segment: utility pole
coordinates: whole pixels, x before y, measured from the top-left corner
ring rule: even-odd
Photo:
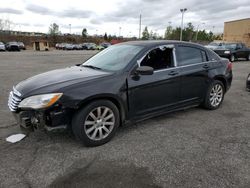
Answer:
[[[69,24],[69,34],[71,34],[71,24]]]
[[[121,29],[123,28],[119,27],[119,36],[117,37],[121,37]]]
[[[182,41],[182,37],[183,27],[183,20],[184,14],[187,10],[187,8],[183,8],[185,9],[180,9],[180,10],[182,14],[181,27],[180,40],[181,41]]]
[[[140,13],[139,20],[139,40],[141,37],[141,15]]]

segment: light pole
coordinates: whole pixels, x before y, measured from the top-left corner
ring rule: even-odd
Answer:
[[[196,38],[196,42],[198,39],[198,31],[199,27],[201,24],[204,25],[205,23],[203,21],[203,23],[197,25]]]
[[[184,14],[187,10],[187,8],[183,8],[185,9],[180,9],[180,10],[182,14],[181,28],[180,39],[181,42],[182,40],[182,36],[183,24],[183,20]]]
[[[71,24],[69,24],[69,32],[71,35]]]
[[[119,36],[117,37],[121,37],[121,29],[123,28],[119,27]]]
[[[213,30],[212,28],[213,35],[214,33],[215,26],[212,26]]]
[[[141,37],[141,15],[140,13],[139,20],[139,40]]]

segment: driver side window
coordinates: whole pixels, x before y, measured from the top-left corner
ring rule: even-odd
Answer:
[[[168,68],[173,67],[174,67],[173,53],[173,49],[169,48],[159,48],[161,47],[154,49],[149,52],[144,58],[141,63],[140,66],[147,66],[151,67],[155,70],[159,70]]]

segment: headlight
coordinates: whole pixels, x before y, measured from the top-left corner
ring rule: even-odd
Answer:
[[[247,80],[250,81],[250,75],[249,73]]]
[[[22,101],[20,103],[18,107],[22,108],[26,108],[39,109],[48,107],[54,104],[62,95],[62,93],[51,93],[53,94],[49,94],[37,95],[26,98]]]
[[[230,51],[224,51],[224,54],[230,54]]]

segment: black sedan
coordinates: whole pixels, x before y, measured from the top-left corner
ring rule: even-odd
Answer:
[[[249,61],[250,61],[250,49],[245,46],[245,44],[241,43],[226,43],[219,48],[214,49],[214,50],[219,56],[227,58],[232,62],[240,58],[244,58]]]
[[[104,50],[91,58],[84,63],[79,65],[67,68],[55,70],[32,77],[17,84],[10,93],[8,105],[21,127],[34,130],[39,128],[50,130],[65,128],[72,130],[75,136],[87,146],[95,146],[103,144],[109,141],[114,135],[117,129],[120,125],[145,119],[162,114],[190,107],[201,105],[207,109],[212,110],[219,108],[223,101],[224,95],[230,87],[232,80],[232,65],[227,59],[222,59],[212,51],[202,46],[196,44],[176,41],[138,41],[122,43],[112,46]]]

